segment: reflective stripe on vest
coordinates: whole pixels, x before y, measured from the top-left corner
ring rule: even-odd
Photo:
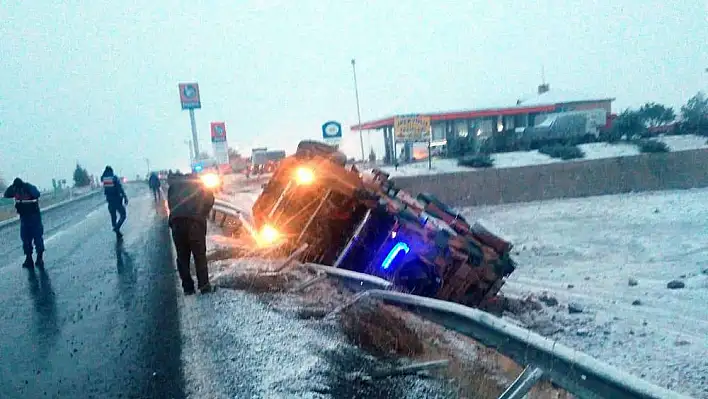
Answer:
[[[15,202],[17,204],[21,204],[34,203],[38,203],[38,199],[17,199],[16,197]]]
[[[102,180],[103,186],[106,187],[114,187],[114,181],[113,177],[104,177]]]

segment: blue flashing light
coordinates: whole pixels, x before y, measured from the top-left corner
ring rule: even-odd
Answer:
[[[397,242],[393,247],[385,258],[381,264],[381,268],[385,270],[389,268],[391,264],[398,254],[402,251],[406,254],[408,254],[410,250],[409,246],[403,242]]]

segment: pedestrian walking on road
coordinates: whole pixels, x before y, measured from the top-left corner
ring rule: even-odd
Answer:
[[[194,257],[198,287],[202,294],[214,291],[209,282],[206,253],[206,240],[207,218],[214,204],[214,194],[204,186],[198,176],[193,174],[185,175],[174,174],[168,181],[168,206],[170,211],[169,224],[177,254],[177,265],[184,293],[190,295],[195,293],[194,283],[190,271],[190,258]]]
[[[157,202],[161,197],[161,184],[160,180],[158,176],[155,172],[152,172],[149,177],[149,181],[148,182],[149,186],[152,191],[154,198],[155,202]]]
[[[15,202],[15,206],[20,218],[20,234],[23,245],[23,250],[26,258],[23,264],[23,268],[33,268],[35,264],[39,267],[44,267],[44,262],[43,255],[45,250],[43,238],[43,226],[39,204],[40,193],[36,186],[29,183],[23,182],[20,178],[16,178],[11,186],[7,188],[4,194],[4,198],[14,198]],[[32,259],[33,250],[36,250],[37,256],[36,262]]]
[[[112,227],[118,239],[122,238],[121,228],[126,219],[126,210],[125,206],[129,202],[119,178],[115,175],[111,166],[106,166],[101,178],[104,189],[104,193],[106,198],[111,219]],[[117,216],[121,217],[118,220]]]

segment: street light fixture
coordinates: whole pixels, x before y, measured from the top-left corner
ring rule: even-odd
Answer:
[[[353,72],[355,90],[357,109],[358,119],[359,131],[361,150],[362,162],[365,162],[366,158],[365,157],[363,139],[363,135],[361,129],[361,120],[359,100],[357,79],[356,76],[355,59],[352,59],[351,61]]]

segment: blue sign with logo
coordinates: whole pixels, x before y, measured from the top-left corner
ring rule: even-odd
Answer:
[[[341,124],[335,121],[329,121],[322,125],[322,129],[323,139],[326,141],[337,141],[341,140],[342,136],[342,131]]]

